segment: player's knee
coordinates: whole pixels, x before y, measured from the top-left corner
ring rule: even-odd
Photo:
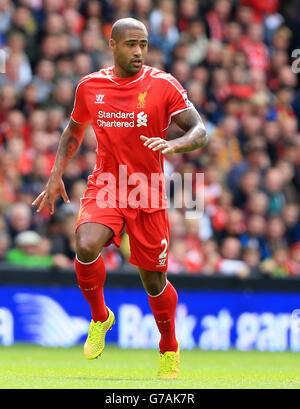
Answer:
[[[154,296],[158,295],[161,291],[162,290],[160,285],[158,285],[158,283],[154,282],[156,283],[147,283],[147,285],[145,287],[147,292],[150,296]]]
[[[157,272],[148,272],[150,273],[145,275],[145,274],[141,275],[144,287],[147,293],[151,296],[155,296],[159,294],[163,289],[165,285],[166,281],[165,274]]]
[[[83,234],[78,234],[76,238],[76,251],[77,257],[80,261],[85,262],[90,262],[96,259],[99,254],[101,250],[99,247],[99,243],[91,237],[87,235]]]

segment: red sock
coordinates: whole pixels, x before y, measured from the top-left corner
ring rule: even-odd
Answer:
[[[91,309],[92,317],[95,322],[99,321],[103,322],[107,319],[108,313],[104,299],[103,288],[105,280],[106,274],[105,266],[102,257],[99,255],[95,260],[89,263],[84,263],[79,261],[76,256],[75,262],[75,266],[78,283],[81,290],[86,300],[89,304]]]
[[[175,315],[177,304],[178,298],[177,293],[175,289],[169,281],[168,281],[166,286],[162,292],[157,296],[148,296],[149,302],[151,308],[157,325],[161,335],[161,339],[159,344],[160,352],[164,353],[167,351],[177,351],[178,345],[176,338],[175,331]]]

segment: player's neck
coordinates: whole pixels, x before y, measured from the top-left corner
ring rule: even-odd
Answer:
[[[127,78],[134,77],[140,74],[142,70],[142,68],[136,73],[131,73],[124,70],[120,67],[116,65],[114,65],[113,70],[114,77],[115,76],[119,78]]]

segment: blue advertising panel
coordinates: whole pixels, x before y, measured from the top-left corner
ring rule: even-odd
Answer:
[[[225,350],[234,348],[245,351],[252,349],[264,351],[300,351],[300,293],[282,293],[235,291],[218,291],[178,290],[179,299],[176,317],[176,326],[177,336],[183,349]],[[68,347],[85,341],[91,317],[89,307],[78,288],[53,287],[3,286],[0,290],[0,345],[10,345],[16,342],[31,342],[46,346]],[[143,289],[106,288],[104,293],[107,304],[116,314],[116,324],[107,336],[107,342],[113,342],[124,348],[158,348],[159,334],[148,303],[148,297]]]

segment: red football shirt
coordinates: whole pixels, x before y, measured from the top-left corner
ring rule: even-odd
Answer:
[[[167,207],[166,195],[164,189],[163,156],[160,152],[155,152],[145,146],[140,136],[166,138],[169,124],[172,116],[192,107],[187,97],[186,91],[174,77],[153,67],[143,66],[141,70],[137,75],[127,78],[116,77],[112,67],[87,75],[80,80],[76,90],[74,106],[71,116],[74,121],[80,123],[90,121],[95,132],[97,140],[97,160],[93,173],[88,179],[89,186],[94,185],[100,188],[106,186],[106,190],[112,194],[113,178],[116,188],[116,201],[112,200],[112,196],[105,200],[111,201],[110,207],[139,207],[146,211],[151,212]]]

